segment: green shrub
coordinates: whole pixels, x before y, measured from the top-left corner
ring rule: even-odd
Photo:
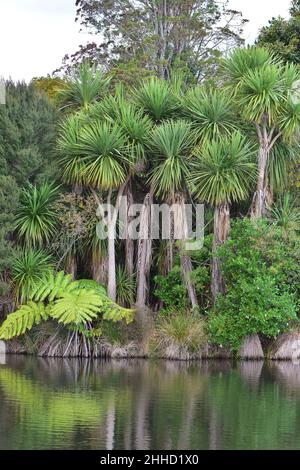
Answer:
[[[257,333],[270,337],[277,337],[280,333],[288,331],[297,319],[297,312],[299,300],[299,270],[300,252],[298,247],[299,241],[283,239],[279,230],[263,221],[255,226],[247,219],[233,222],[229,240],[219,249],[219,255],[222,261],[222,270],[226,287],[226,295],[219,297],[213,310],[209,315],[208,328],[210,340],[214,343],[228,346],[236,350],[245,336]]]
[[[210,313],[208,324],[209,335],[212,342],[225,346],[229,346],[234,350],[238,349],[243,338],[248,335],[258,333],[262,334],[268,337],[277,337],[279,334],[289,330],[292,322],[297,320],[296,307],[292,294],[280,290],[271,276],[264,274],[262,276],[254,278],[250,283],[245,279],[240,280],[235,286],[228,289],[227,295],[219,297],[214,312]]]
[[[165,276],[156,276],[155,281],[157,285],[155,292],[156,297],[164,303],[166,313],[167,312],[172,310],[176,311],[180,311],[184,310],[187,306],[187,294],[186,287],[183,285],[180,267],[175,267]]]

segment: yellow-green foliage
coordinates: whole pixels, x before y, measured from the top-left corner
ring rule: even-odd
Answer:
[[[35,301],[45,301],[47,298],[50,303],[56,298],[60,298],[69,288],[72,283],[72,275],[67,275],[62,271],[56,274],[54,272],[50,271],[45,278],[33,288],[31,294],[31,299]]]
[[[72,323],[77,325],[91,321],[96,318],[103,305],[103,301],[100,295],[96,292],[92,290],[77,289],[76,291],[68,292],[62,295],[62,297],[54,302],[52,306],[50,315],[60,323],[66,324],[70,324]]]
[[[31,329],[34,325],[38,324],[43,320],[48,320],[48,310],[42,302],[37,303],[30,301],[27,305],[23,305],[15,312],[9,315],[5,321],[0,329],[0,339],[9,339],[23,334],[27,331]]]
[[[116,322],[123,320],[128,324],[133,321],[134,311],[121,307],[109,299],[104,288],[93,281],[86,280],[72,281],[71,276],[67,275],[63,272],[56,273],[50,272],[33,288],[30,296],[31,300],[25,305],[21,306],[18,310],[7,317],[0,329],[0,339],[5,340],[9,340],[15,336],[19,336],[30,330],[33,326],[48,318],[52,318],[65,325],[84,326],[87,322],[91,322],[97,318],[101,312],[104,319]]]

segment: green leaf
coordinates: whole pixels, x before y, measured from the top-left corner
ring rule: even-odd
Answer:
[[[15,336],[19,336],[30,330],[33,326],[39,324],[43,320],[48,320],[48,312],[43,303],[41,302],[36,303],[34,302],[29,302],[28,304],[20,307],[15,313],[9,314],[7,318],[2,325],[0,329],[0,339],[5,340],[9,340]]]

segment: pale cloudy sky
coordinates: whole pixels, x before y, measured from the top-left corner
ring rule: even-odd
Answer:
[[[87,43],[88,37],[87,33],[79,33],[79,25],[74,22],[75,12],[75,0],[0,0],[0,75],[6,78],[11,77],[15,80],[22,79],[29,80],[34,76],[46,75],[61,65],[62,57],[67,53],[76,51],[79,44]],[[254,40],[260,27],[266,24],[271,17],[280,15],[287,16],[290,0],[230,0],[230,6],[243,12],[244,16],[250,20],[245,32],[245,37],[249,43]]]

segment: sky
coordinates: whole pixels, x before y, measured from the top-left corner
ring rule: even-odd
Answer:
[[[0,77],[30,81],[32,77],[45,76],[59,67],[65,54],[75,52],[80,44],[85,44],[89,39],[89,35],[85,33],[79,33],[79,25],[75,23],[75,0],[0,0]],[[268,23],[272,16],[287,16],[290,0],[229,0],[231,8],[242,11],[245,18],[250,20],[244,35],[247,42],[253,42],[260,28]]]

